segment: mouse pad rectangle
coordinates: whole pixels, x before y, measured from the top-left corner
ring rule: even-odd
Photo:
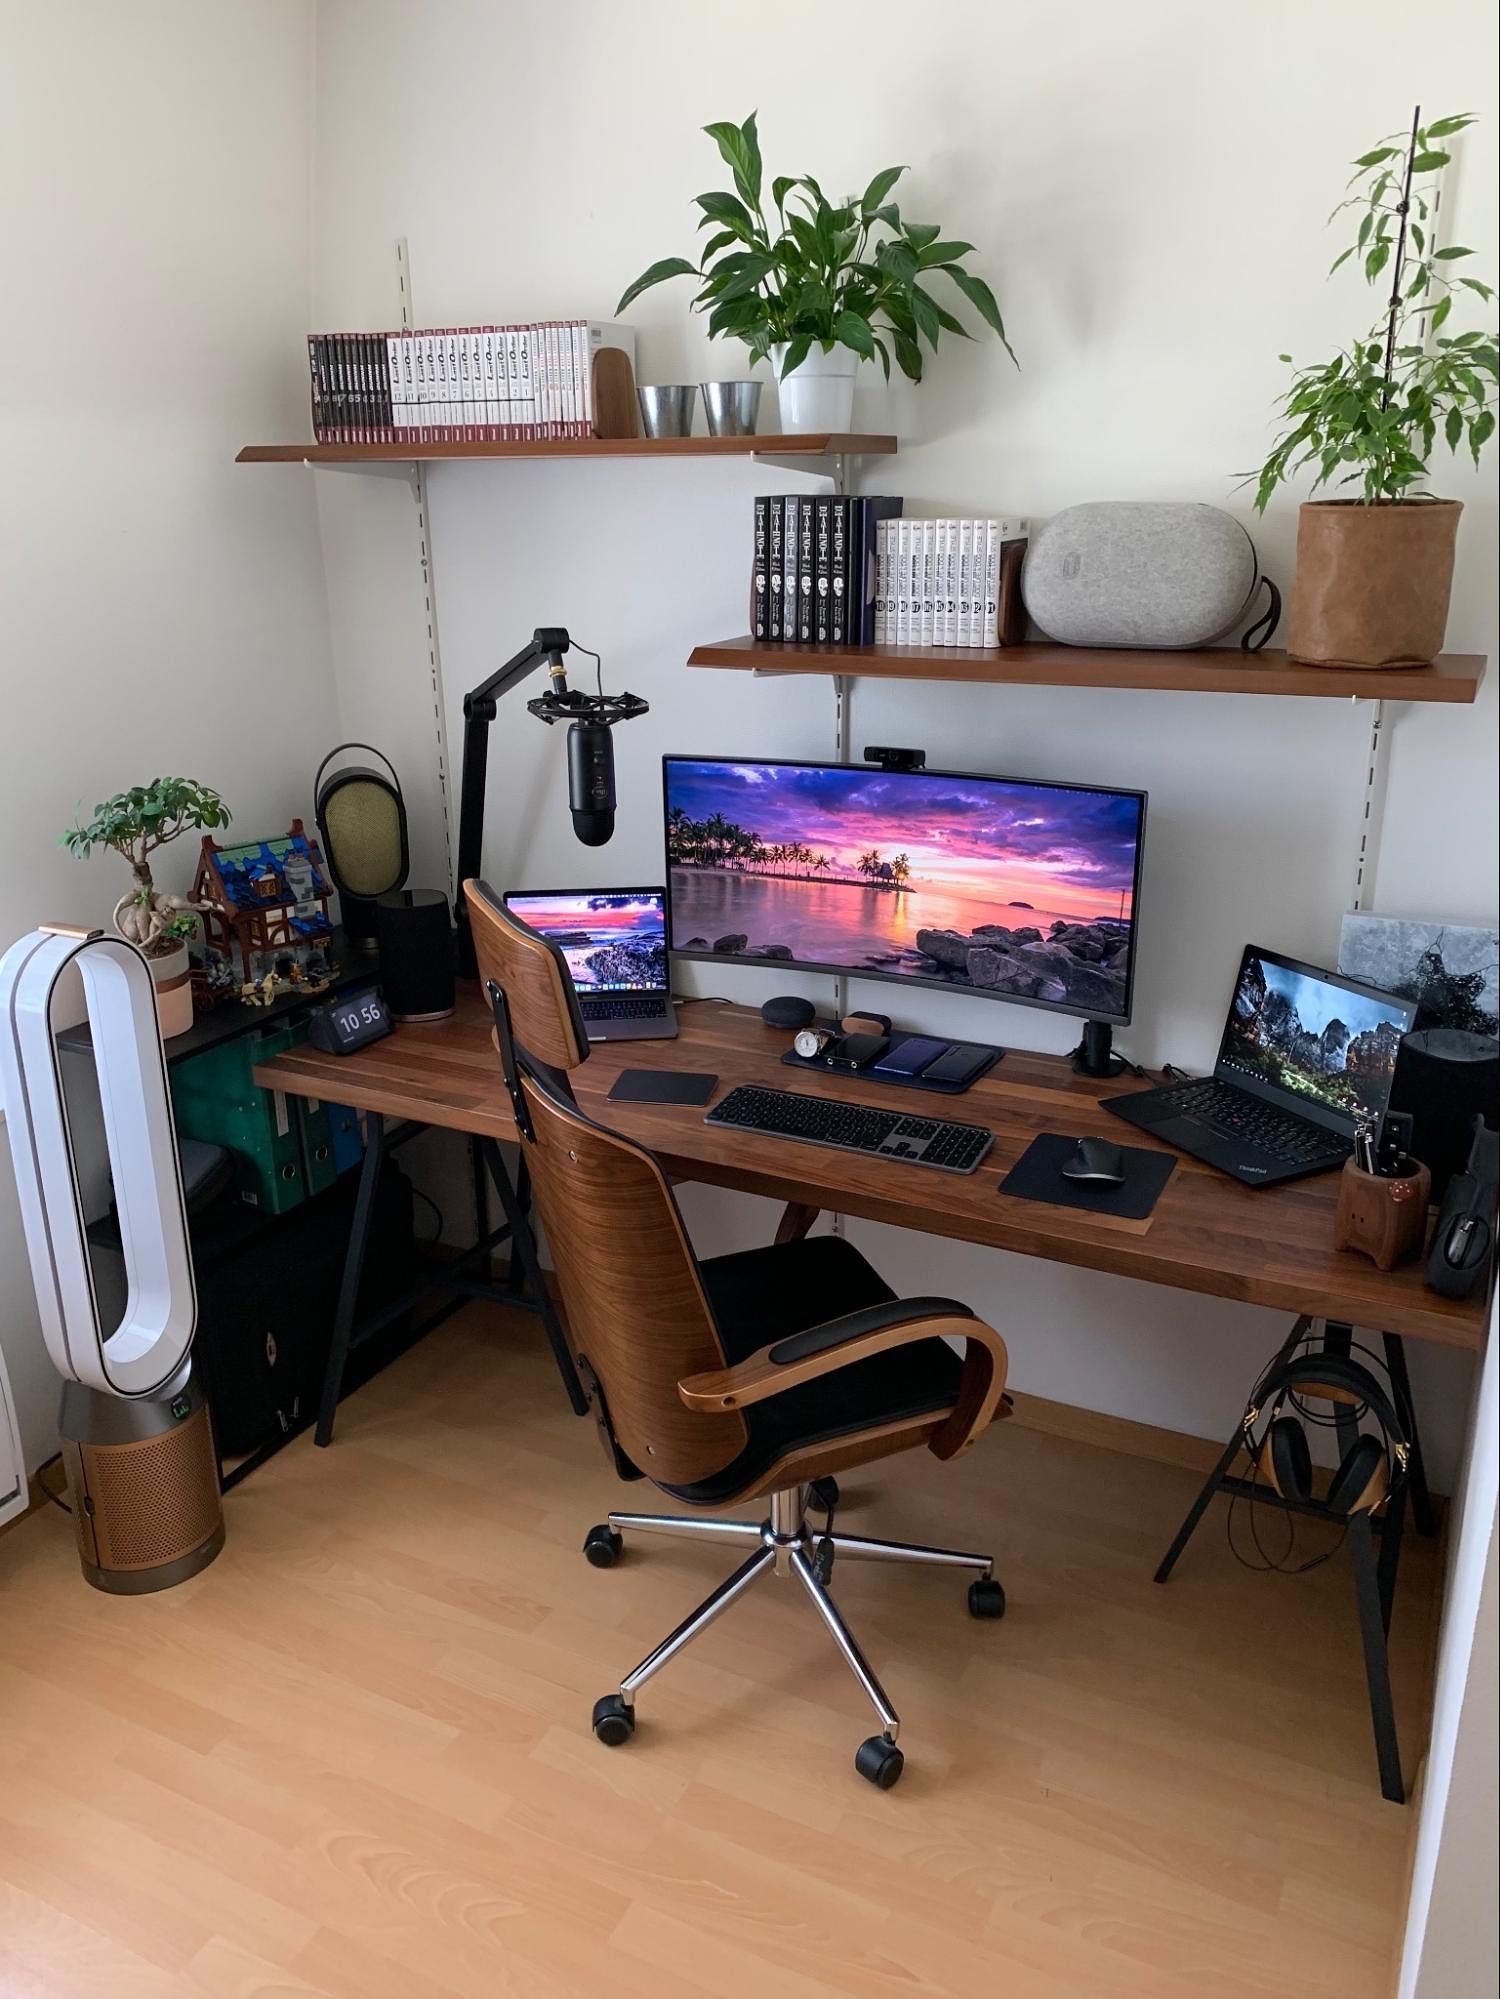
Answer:
[[[1073,1208],[1104,1217],[1125,1220],[1144,1220],[1150,1216],[1178,1161],[1173,1154],[1133,1147],[1120,1148],[1125,1180],[1118,1187],[1072,1181],[1063,1177],[1061,1168],[1077,1154],[1078,1139],[1060,1134],[1042,1133],[1034,1140],[999,1186],[1002,1194]]]

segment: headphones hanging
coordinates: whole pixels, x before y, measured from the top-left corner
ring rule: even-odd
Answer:
[[[1333,1518],[1344,1520],[1383,1509],[1395,1485],[1405,1477],[1411,1447],[1389,1394],[1369,1368],[1349,1357],[1325,1353],[1304,1353],[1269,1371],[1258,1383],[1241,1423],[1246,1450],[1259,1474],[1279,1497],[1305,1504],[1313,1499],[1313,1463],[1303,1416],[1286,1412],[1297,1398],[1334,1390],[1330,1400],[1350,1402],[1373,1417],[1381,1434],[1363,1433],[1347,1450],[1333,1474],[1322,1505]]]

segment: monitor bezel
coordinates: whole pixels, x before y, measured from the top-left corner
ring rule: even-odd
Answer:
[[[1233,1024],[1234,1000],[1249,961],[1252,957],[1294,974],[1380,1003],[1408,1016],[1402,1037],[1411,1032],[1420,1004],[1348,976],[1295,959],[1273,950],[1247,943],[1243,950],[1231,989],[1214,1070],[1215,1079],[1345,1137],[1352,1137],[1356,1129],[1356,1114],[1333,1107],[1242,1070],[1225,1058],[1225,1049]]]
[[[1132,1017],[1139,935],[1139,908],[1149,795],[1143,789],[925,766],[911,771],[887,771],[879,764],[745,755],[732,756],[667,753],[662,756],[662,815],[664,870],[666,877],[668,957],[751,969],[782,969],[826,974],[837,977],[876,981],[890,986],[936,991],[1033,1008],[1050,1014],[1127,1026]],[[950,778],[1137,799],[1141,808],[1132,884],[1132,942],[1123,1012],[1116,1014],[916,975],[798,958],[770,960],[678,948],[673,945],[672,868],[667,839],[669,766],[676,762],[694,764],[755,765],[840,771],[863,775],[887,775],[899,778]]]
[[[670,902],[667,888],[658,883],[635,887],[541,888],[519,888],[505,891],[502,900],[508,911],[515,897],[577,897],[610,896],[643,898],[657,896],[662,902],[665,936],[670,939]],[[616,986],[605,988],[580,987],[573,981],[580,1000],[636,993],[645,994],[671,994],[670,949],[668,944],[668,970],[662,985]],[[515,914],[531,928],[537,928],[523,912],[516,909]],[[552,942],[545,931],[538,930],[537,934]]]

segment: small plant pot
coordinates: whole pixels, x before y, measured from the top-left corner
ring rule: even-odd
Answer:
[[[847,432],[852,428],[853,398],[858,357],[850,349],[836,345],[827,353],[815,345],[800,365],[783,379],[780,372],[787,350],[784,345],[771,348],[771,357],[777,373],[781,433],[788,434]]]
[[[194,1014],[189,955],[186,945],[180,945],[168,954],[147,957],[154,988],[160,1031],[164,1040],[187,1031],[193,1024]]]
[[[1307,502],[1300,508],[1295,575],[1289,608],[1288,651],[1294,661],[1377,669],[1430,664],[1443,647],[1451,590],[1456,530],[1463,503],[1435,498],[1367,503],[1350,501]]]

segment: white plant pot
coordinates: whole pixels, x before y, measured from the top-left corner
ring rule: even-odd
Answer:
[[[854,386],[859,357],[847,348],[836,345],[827,354],[815,345],[800,365],[783,379],[780,372],[787,350],[785,346],[773,347],[770,354],[777,374],[781,430],[784,435],[851,431]]]
[[[160,1031],[164,1040],[187,1031],[193,1024],[194,1013],[188,949],[184,943],[168,954],[147,958],[154,987]]]

